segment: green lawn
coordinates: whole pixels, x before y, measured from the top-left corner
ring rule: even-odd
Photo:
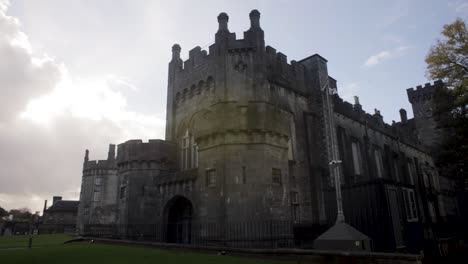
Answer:
[[[72,238],[71,236],[63,234],[55,234],[51,235],[35,235],[31,236],[27,235],[12,236],[6,237],[0,237],[0,249],[9,248],[28,247],[29,239],[31,237],[33,238],[32,245],[34,247],[40,247],[58,245]]]
[[[46,237],[36,236],[37,240],[47,242],[44,246],[30,249],[11,249],[9,250],[0,248],[0,263],[5,264],[13,263],[18,264],[32,264],[39,263],[56,264],[68,263],[66,264],[81,263],[91,264],[96,263],[102,264],[107,263],[117,264],[130,263],[144,264],[147,263],[166,263],[170,264],[182,263],[186,264],[197,263],[217,264],[242,263],[262,263],[266,264],[273,263],[280,263],[287,264],[287,262],[277,261],[273,261],[262,259],[251,259],[242,257],[226,256],[220,256],[213,254],[186,253],[178,251],[168,251],[151,248],[135,247],[84,242],[80,242],[65,244],[60,244],[68,237],[61,235],[55,235]],[[5,242],[6,238],[0,238],[0,245]],[[54,241],[58,243],[54,245],[50,244]]]

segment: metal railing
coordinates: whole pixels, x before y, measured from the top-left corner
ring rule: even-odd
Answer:
[[[184,222],[160,224],[143,224],[121,225],[85,225],[80,232],[81,235],[91,237],[112,238],[132,240],[138,240],[159,242],[197,245],[222,246],[236,248],[290,248],[295,247],[293,223],[289,221],[263,221],[261,222],[241,222],[221,224],[217,223],[200,223]]]

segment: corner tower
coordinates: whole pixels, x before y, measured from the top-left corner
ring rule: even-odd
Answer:
[[[189,59],[180,62],[180,47],[174,44],[172,60],[169,65],[168,108],[166,138],[178,144],[179,171],[195,173],[197,178],[194,188],[199,195],[194,200],[194,218],[207,222],[222,223],[249,221],[298,221],[302,219],[323,224],[326,220],[322,187],[328,184],[328,151],[314,151],[328,148],[326,138],[323,97],[321,88],[328,84],[329,78],[325,59],[317,54],[300,61],[288,63],[286,55],[269,46],[265,47],[264,32],[260,25],[260,12],[254,10],[249,14],[250,28],[244,32],[243,39],[237,39],[235,33],[230,32],[228,25],[229,17],[225,12],[218,15],[218,30],[215,35],[215,43],[206,51],[197,46],[189,51]]]

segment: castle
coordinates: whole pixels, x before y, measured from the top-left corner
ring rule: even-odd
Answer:
[[[88,149],[84,160],[77,228],[81,234],[105,233],[112,236],[132,238],[145,237],[164,242],[191,243],[198,241],[237,246],[236,241],[249,240],[248,230],[237,231],[249,223],[258,227],[257,242],[266,241],[272,246],[306,245],[335,222],[337,209],[331,162],[334,150],[342,161],[339,167],[345,221],[373,239],[373,250],[391,252],[405,248],[407,252],[419,252],[423,246],[423,240],[434,236],[433,224],[441,222],[458,211],[449,179],[439,176],[426,146],[432,142],[430,105],[432,90],[444,87],[440,82],[408,90],[408,97],[413,106],[414,118],[408,120],[405,110],[400,109],[401,121],[390,125],[385,123],[378,109],[372,114],[364,112],[356,96],[354,104],[343,101],[337,94],[330,95],[329,91],[337,90],[336,80],[329,76],[326,59],[316,54],[298,61],[288,62],[286,55],[265,44],[258,10],[250,12],[250,27],[239,40],[228,28],[228,15],[222,12],[218,17],[219,28],[208,51],[196,47],[189,51],[189,59],[181,61],[181,46],[174,44],[168,74],[166,140],[130,140],[117,146],[110,144],[108,159],[90,161]],[[283,237],[281,244],[272,238]]]

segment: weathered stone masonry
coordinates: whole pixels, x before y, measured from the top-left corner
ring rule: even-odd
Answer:
[[[222,13],[218,16],[219,28],[215,35],[215,43],[206,51],[197,46],[189,51],[189,57],[185,62],[180,59],[181,46],[174,44],[168,74],[166,140],[154,140],[144,143],[140,140],[131,140],[119,145],[115,156],[115,145],[110,146],[108,159],[103,161],[89,161],[87,151],[84,165],[78,224],[81,233],[86,233],[86,225],[105,224],[118,225],[118,235],[123,237],[154,232],[153,236],[163,241],[188,243],[196,237],[216,235],[220,240],[229,235],[227,230],[207,231],[188,227],[210,222],[224,227],[233,223],[279,221],[291,222],[293,227],[287,231],[292,239],[300,239],[294,229],[299,226],[313,239],[336,219],[336,205],[329,165],[331,149],[330,138],[336,137],[343,165],[342,170],[345,215],[348,222],[374,239],[376,250],[393,251],[402,246],[417,252],[422,244],[411,237],[414,232],[431,232],[422,228],[428,217],[445,213],[437,204],[437,193],[430,202],[422,190],[438,186],[438,178],[431,158],[417,139],[421,125],[413,120],[407,120],[405,111],[401,109],[402,121],[391,125],[385,124],[378,110],[374,115],[366,114],[358,102],[353,105],[342,101],[336,94],[333,99],[337,135],[331,135],[328,130],[326,91],[337,88],[337,81],[328,75],[327,60],[316,54],[299,61],[288,62],[286,56],[269,46],[265,46],[264,33],[260,26],[260,13],[254,9],[250,14],[250,26],[241,40],[228,30],[228,14]],[[181,224],[183,231],[171,229],[173,223]],[[161,230],[151,231],[150,225],[158,226]],[[177,231],[177,236],[169,235]]]

